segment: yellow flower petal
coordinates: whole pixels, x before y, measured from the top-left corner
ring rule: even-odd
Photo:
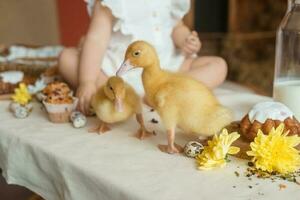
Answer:
[[[229,154],[233,155],[238,153],[240,150],[240,148],[238,147],[230,147],[228,153]]]
[[[224,167],[226,165],[226,161],[225,159],[227,154],[235,154],[240,151],[238,147],[231,147],[232,143],[240,137],[240,135],[236,132],[235,132],[228,134],[228,133],[227,129],[223,129],[220,135],[214,135],[212,140],[208,141],[208,145],[204,147],[204,149],[201,154],[196,157],[196,161],[198,165],[198,169],[204,170],[208,170],[220,167]]]
[[[291,173],[297,171],[300,167],[300,158],[299,151],[293,147],[297,146],[300,142],[300,137],[296,135],[292,136],[287,136],[288,132],[284,132],[284,124],[280,124],[276,129],[272,128],[268,135],[264,135],[261,131],[258,131],[257,135],[253,142],[250,145],[251,151],[247,151],[247,155],[251,156],[256,168],[269,172],[277,172],[283,174]]]
[[[12,100],[15,102],[20,104],[23,105],[27,104],[31,99],[32,98],[25,84],[21,83],[19,86],[19,88],[16,88],[15,91],[14,95],[12,96]]]

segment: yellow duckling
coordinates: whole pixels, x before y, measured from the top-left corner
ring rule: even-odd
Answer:
[[[136,41],[129,46],[126,52],[124,62],[116,74],[119,76],[132,69],[139,67],[143,69],[142,78],[143,84],[145,91],[146,98],[150,105],[158,112],[167,131],[168,139],[168,145],[159,145],[160,150],[170,153],[177,153],[183,149],[174,143],[175,137],[175,128],[179,127],[187,133],[191,133],[203,136],[210,136],[215,134],[232,121],[232,112],[228,109],[219,104],[218,100],[216,98],[208,88],[198,81],[179,73],[172,73],[161,69],[159,59],[155,50],[151,45],[143,41]]]
[[[139,124],[140,124],[140,128],[136,136],[140,139],[144,138],[151,135],[145,128],[142,113],[142,106],[141,101],[139,97],[131,86],[126,83],[119,77],[114,76],[110,77],[105,85],[101,87],[93,97],[91,103],[92,107],[100,121],[100,126],[95,129],[89,131],[96,131],[100,134],[110,130],[108,124],[125,121],[129,118],[134,114],[136,114],[136,118]]]

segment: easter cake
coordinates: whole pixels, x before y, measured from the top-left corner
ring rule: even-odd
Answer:
[[[14,89],[17,88],[20,83],[31,84],[35,82],[36,78],[28,76],[25,76],[23,72],[21,71],[6,71],[0,73],[0,95],[13,93]]]
[[[78,99],[74,97],[73,98],[71,90],[68,86],[67,84],[60,82],[53,82],[55,83],[48,84],[48,85],[43,91],[45,97],[43,101],[43,103],[48,113],[49,120],[52,122],[57,123],[65,123],[69,121],[70,116],[72,112],[76,107]]]
[[[297,134],[300,135],[300,124],[295,117],[293,113],[288,107],[281,103],[277,102],[273,102],[262,102],[257,104],[249,111],[247,115],[244,116],[240,123],[240,132],[244,139],[248,141],[253,141],[256,136],[259,129],[265,134],[269,133],[272,128],[276,128],[282,123],[284,123],[286,131],[289,131],[289,135],[293,135]]]
[[[53,80],[57,80],[57,62],[57,58],[63,47],[57,46],[46,46],[36,47],[25,45],[14,45],[7,47],[2,45],[0,48],[0,96],[5,96],[13,93],[15,88],[21,83],[25,83],[27,85],[34,84],[37,79],[42,75],[43,80],[47,83]]]
[[[43,94],[47,96],[52,94],[56,94],[56,96],[62,95],[63,96],[68,96],[71,92],[71,90],[67,84],[63,82],[53,82],[51,83],[50,83],[44,88],[42,92],[43,92]]]

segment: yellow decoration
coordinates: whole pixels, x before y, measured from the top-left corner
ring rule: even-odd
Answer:
[[[13,96],[12,95],[12,99],[13,101],[22,105],[24,105],[28,104],[28,103],[31,99],[32,98],[29,92],[28,91],[27,86],[25,84],[21,83],[19,86],[19,88],[16,88],[14,92],[15,92]]]
[[[268,135],[263,134],[262,130],[259,130],[256,137],[253,142],[250,143],[251,151],[246,152],[248,153],[246,154],[253,157],[252,161],[254,162],[256,168],[270,173],[273,172],[277,172],[281,174],[286,174],[291,173],[297,171],[300,167],[300,158],[299,151],[293,147],[297,146],[300,142],[300,137],[297,135],[292,136],[288,136],[288,131],[284,132],[284,125],[282,122],[276,129],[272,128]]]
[[[213,139],[210,141],[208,141],[208,146],[205,146],[204,149],[201,154],[199,154],[196,158],[196,160],[198,164],[198,169],[203,170],[209,170],[215,168],[224,167],[226,164],[226,158],[227,154],[232,154],[230,155],[236,154],[241,150],[237,147],[231,146],[233,142],[239,138],[241,136],[236,132],[235,132],[228,134],[228,133],[227,129],[223,129],[221,134],[218,136],[219,135],[214,135]]]

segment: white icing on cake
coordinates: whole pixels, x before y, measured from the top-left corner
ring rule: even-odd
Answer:
[[[257,104],[252,108],[248,114],[249,120],[250,120],[252,124],[255,120],[261,123],[264,123],[267,119],[278,120],[283,121],[288,118],[293,118],[293,114],[291,110],[288,107],[281,103],[277,102],[273,102],[269,101],[271,102],[262,102]]]
[[[38,48],[30,48],[22,46],[11,46],[9,49],[9,55],[5,56],[4,57],[0,56],[0,62],[3,62],[12,61],[16,59],[23,58],[40,58],[53,57],[57,57],[62,50],[63,49],[62,46],[46,46]]]
[[[3,82],[7,83],[16,84],[22,81],[24,76],[24,73],[20,71],[7,71],[0,73],[0,76]]]

